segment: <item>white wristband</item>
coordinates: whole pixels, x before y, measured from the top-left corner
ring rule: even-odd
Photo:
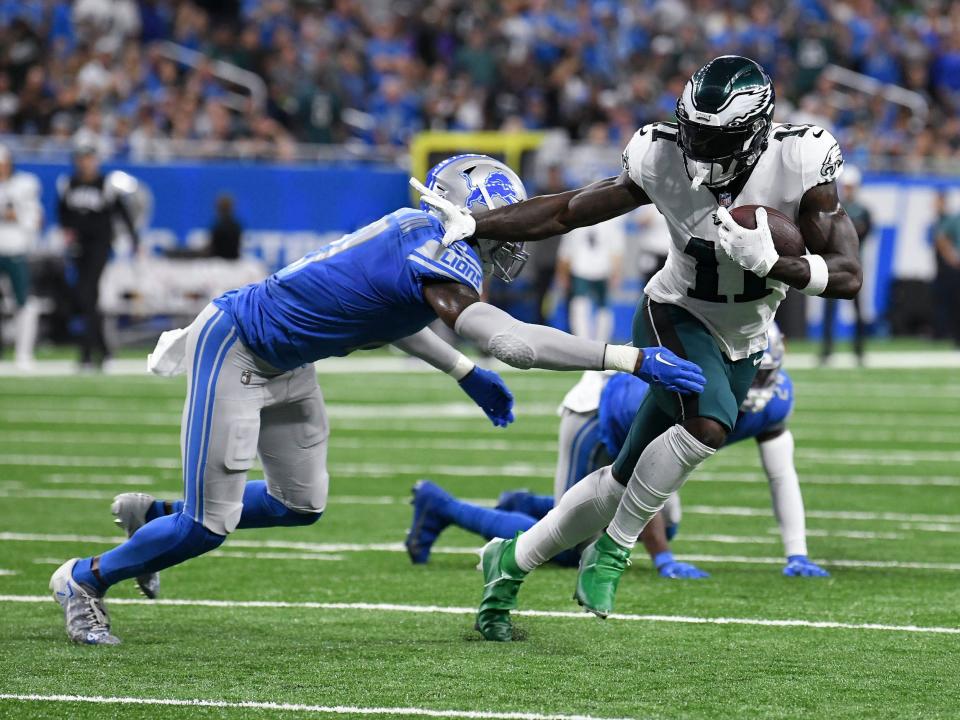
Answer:
[[[630,346],[607,344],[604,351],[603,366],[603,370],[612,370],[633,373],[636,368],[640,353],[640,349]]]
[[[474,369],[475,363],[461,353],[457,359],[455,365],[446,373],[459,382],[461,380]]]
[[[821,295],[827,286],[829,278],[829,271],[825,260],[821,255],[813,254],[809,254],[801,257],[808,262],[810,273],[810,280],[804,288],[800,288],[802,293],[812,296],[817,296]]]

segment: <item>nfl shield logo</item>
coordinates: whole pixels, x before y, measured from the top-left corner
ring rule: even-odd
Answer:
[[[719,204],[723,207],[728,208],[732,203],[732,194],[729,192],[721,192],[719,196]]]

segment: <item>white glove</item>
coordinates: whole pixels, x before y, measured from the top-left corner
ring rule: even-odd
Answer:
[[[411,177],[409,181],[410,185],[422,195],[421,199],[439,213],[445,232],[442,241],[443,246],[447,247],[460,240],[472,237],[476,229],[476,221],[467,209],[458,206],[428,188],[415,178]]]
[[[729,257],[743,268],[761,277],[765,277],[779,258],[768,226],[766,210],[761,207],[756,209],[756,229],[748,229],[741,226],[734,220],[726,208],[719,207],[716,214],[720,222],[718,230],[720,245]]]

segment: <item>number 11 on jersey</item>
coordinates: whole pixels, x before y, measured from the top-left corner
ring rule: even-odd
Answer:
[[[716,258],[715,242],[692,236],[684,249],[684,253],[691,256],[696,260],[694,284],[686,290],[688,296],[705,302],[720,303],[728,303],[728,296],[719,294],[719,263]],[[743,271],[743,292],[734,295],[733,302],[737,303],[757,301],[771,293],[772,289],[766,287],[766,280],[748,271]]]

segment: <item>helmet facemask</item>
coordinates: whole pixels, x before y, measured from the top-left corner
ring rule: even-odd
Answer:
[[[687,82],[677,104],[678,144],[684,157],[685,167],[694,189],[700,186],[720,187],[752,168],[767,145],[771,129],[775,100],[772,83],[759,65],[745,58],[725,56],[708,63]]]

